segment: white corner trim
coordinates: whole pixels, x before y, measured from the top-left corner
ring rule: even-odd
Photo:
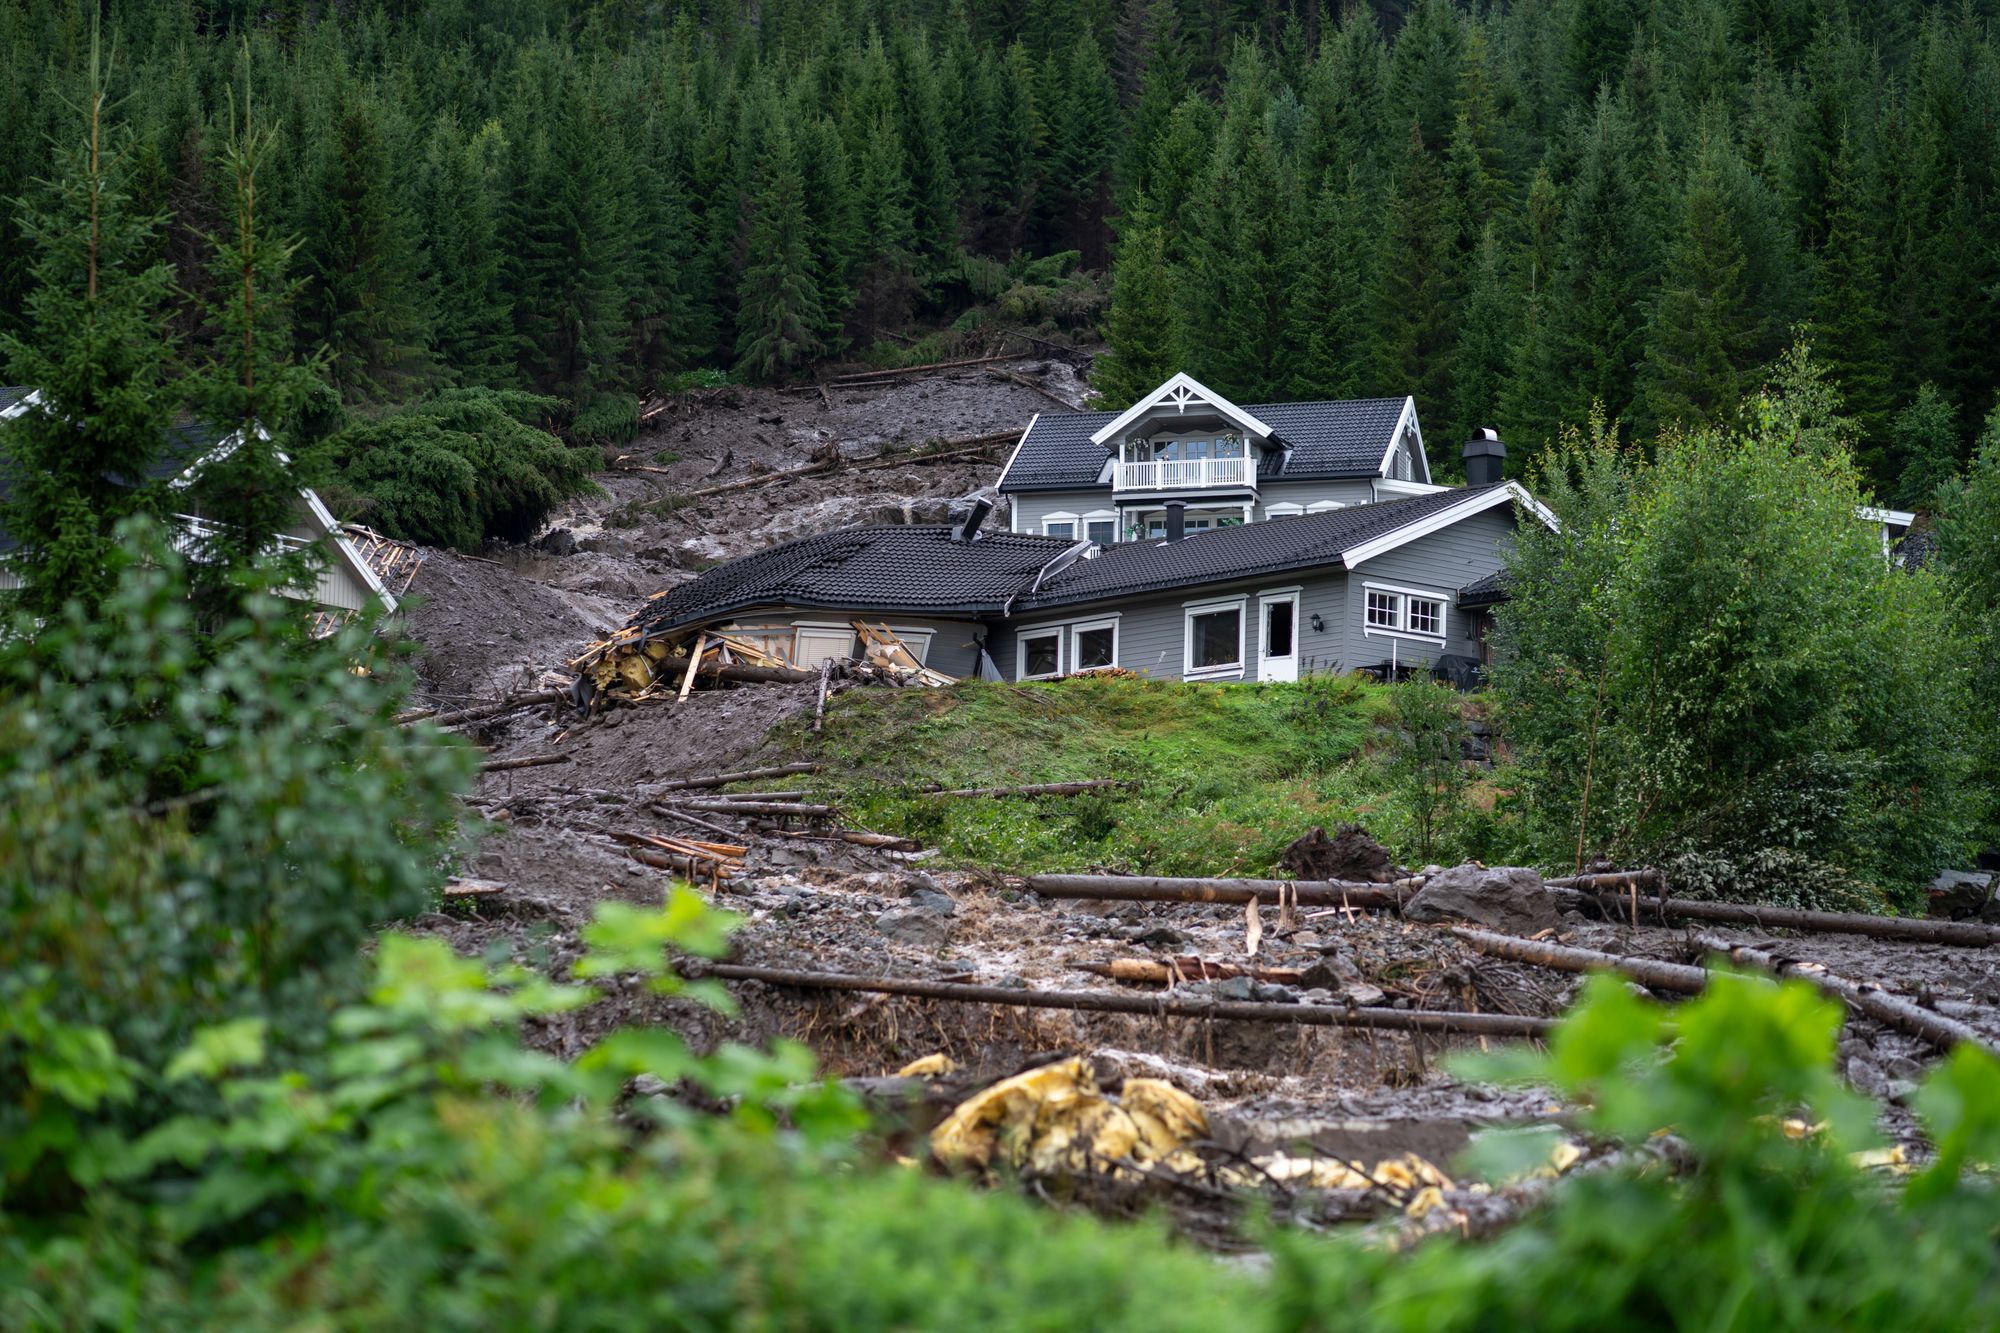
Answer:
[[[1469,495],[1466,499],[1342,552],[1343,565],[1351,570],[1368,560],[1503,504],[1519,503],[1553,530],[1559,530],[1559,524],[1552,512],[1535,500],[1518,482],[1510,480],[1497,487]]]
[[[1007,489],[1008,477],[1026,441],[1039,419],[1041,412],[1036,412],[1031,417],[1009,457],[996,484],[996,490],[1003,491]],[[1010,530],[1015,530],[1010,521]],[[1013,507],[1018,511],[1018,506]]]
[[[1398,443],[1402,438],[1405,422],[1411,427],[1415,437],[1418,459],[1422,465],[1425,485],[1431,481],[1431,474],[1423,444],[1413,396],[1406,396],[1403,408],[1392,431],[1383,456],[1377,468],[1377,477],[1384,480],[1392,480],[1389,476],[1389,467]]]
[[[1275,598],[1292,595],[1302,595],[1304,589],[1302,584],[1293,584],[1274,588],[1260,589],[1257,594],[1260,598]]]
[[[1856,511],[1858,516],[1865,520],[1884,524],[1907,527],[1914,523],[1915,516],[1914,512],[1867,506],[1858,506]]]
[[[1092,435],[1091,441],[1100,446],[1117,437],[1149,411],[1170,401],[1175,403],[1179,411],[1185,412],[1188,404],[1198,399],[1204,402],[1250,434],[1267,440],[1273,433],[1272,429],[1222,395],[1206,387],[1183,372],[1178,372],[1167,381]]]
[[[40,407],[42,400],[42,390],[36,389],[24,395],[20,400],[4,409],[0,409],[0,420],[11,419],[25,414],[30,407]]]

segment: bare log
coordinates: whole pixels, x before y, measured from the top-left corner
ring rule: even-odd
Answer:
[[[657,814],[717,833],[730,838],[739,836],[736,831],[693,814],[664,804],[654,803],[647,807]]]
[[[1607,971],[1620,973],[1651,988],[1681,994],[1698,994],[1706,987],[1709,975],[1703,968],[1626,955],[1617,955],[1468,928],[1453,928],[1451,934],[1483,954],[1575,973]]]
[[[1248,976],[1255,981],[1291,985],[1300,984],[1301,974],[1298,969],[1246,967],[1224,962],[1211,962],[1195,957],[1179,957],[1169,961],[1135,958],[1114,959],[1107,962],[1086,962],[1073,965],[1080,970],[1122,982],[1161,985]]]
[[[704,663],[697,673],[704,678],[740,683],[769,684],[806,682],[815,679],[815,673],[792,668],[761,666],[746,663],[712,664]]]
[[[403,715],[397,720],[413,722],[426,719],[437,727],[449,727],[496,717],[506,713],[541,705],[561,702],[568,697],[564,690],[544,690],[452,712],[439,714],[433,711],[424,716]]]
[[[395,725],[405,725],[426,719],[435,716],[439,710],[435,707],[424,707],[404,711],[395,715],[391,720]]]
[[[1551,1019],[1516,1015],[1318,1005],[1222,1001],[1200,996],[1167,994],[1154,997],[1120,992],[1038,990],[771,968],[735,964],[682,963],[684,974],[808,989],[866,992],[1005,1006],[1291,1024],[1542,1039],[1555,1027]]]
[[[822,766],[813,760],[795,763],[676,779],[646,785],[645,790],[649,792],[661,792],[719,787],[737,782],[763,780],[819,771]]]
[[[575,762],[570,755],[564,754],[544,754],[516,758],[486,761],[479,766],[482,773],[488,773]]]
[[[719,859],[699,858],[641,847],[627,847],[627,854],[634,860],[653,868],[682,876],[691,880],[711,880],[717,878],[727,878],[737,873],[737,867],[731,862]]]
[[[852,372],[831,378],[826,382],[835,386],[847,386],[870,380],[894,378],[940,370],[985,365],[1025,359],[1021,353],[1004,353],[995,355],[879,370]]]
[[[820,664],[819,680],[812,731],[816,736],[822,732],[829,685],[832,668],[832,658],[826,658]]]
[[[1781,929],[1844,934],[1938,944],[1980,947],[2000,943],[2000,927],[1983,923],[1816,911],[1751,904],[1650,897],[1603,895],[1572,889],[1555,888],[1568,904],[1587,908],[1612,919],[1630,919],[1634,913],[1662,924],[1678,919],[1747,926],[1763,930]]]
[[[1384,885],[1358,882],[1223,878],[1166,878],[1131,876],[1046,874],[1024,877],[1022,887],[1048,898],[1165,902],[1261,903],[1277,905],[1284,896],[1301,906],[1398,909],[1414,892],[1415,884]]]
[[[1787,958],[1705,934],[1696,937],[1699,946],[1742,966],[1805,980],[1846,1004],[1848,1008],[1927,1042],[1940,1051],[1948,1052],[1960,1044],[1969,1044],[1999,1055],[2000,1049],[1966,1024],[1924,1008],[1910,1000],[1889,993],[1872,984],[1858,982],[1830,973],[1820,964]]]
[[[1026,377],[1013,372],[989,368],[986,373],[992,376],[1013,382],[1042,396],[1067,411],[1074,412],[1079,410],[1079,406],[1056,394],[1046,387]]]
[[[759,832],[765,835],[804,841],[840,842],[892,851],[911,852],[921,850],[921,843],[914,839],[864,830],[837,829],[824,832],[809,832],[785,829],[759,824]]]
[[[1600,893],[1608,891],[1628,892],[1634,888],[1656,888],[1661,884],[1662,876],[1658,868],[1583,874],[1546,880],[1547,886]]]
[[[1065,796],[1112,788],[1133,788],[1139,784],[1134,780],[1112,779],[1099,779],[1068,782],[1059,782],[996,787],[949,789],[930,787],[922,789],[922,794],[947,797],[984,798],[1048,796]]]
[[[769,802],[750,800],[684,799],[660,804],[675,809],[713,813],[744,815],[795,816],[822,818],[830,817],[835,811],[829,805],[787,802]]]

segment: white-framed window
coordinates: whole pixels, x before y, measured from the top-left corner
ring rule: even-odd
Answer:
[[[1117,666],[1119,618],[1113,617],[1078,623],[1070,627],[1070,671],[1084,671]]]
[[[1078,515],[1072,512],[1058,511],[1044,516],[1042,522],[1042,535],[1074,539],[1077,534]]]
[[[1017,678],[1022,680],[1051,678],[1063,674],[1064,666],[1063,642],[1065,635],[1061,626],[1045,626],[1021,631],[1017,636]]]
[[[1191,679],[1242,675],[1243,665],[1246,597],[1199,602],[1184,604],[1184,677]]]
[[[1369,583],[1365,585],[1364,633],[1417,638],[1442,645],[1446,637],[1448,598],[1425,590]]]
[[[1304,507],[1296,503],[1290,502],[1280,502],[1266,505],[1266,515],[1268,520],[1274,520],[1301,516],[1305,511]]]
[[[1082,517],[1084,538],[1103,546],[1109,546],[1117,540],[1118,530],[1118,516],[1115,511],[1100,510],[1086,513]]]
[[[1340,509],[1346,507],[1342,502],[1331,500],[1320,500],[1307,505],[1305,512],[1309,514],[1315,514]]]

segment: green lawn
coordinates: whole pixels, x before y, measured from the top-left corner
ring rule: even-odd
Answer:
[[[829,765],[813,784],[838,800],[850,825],[916,837],[943,852],[946,863],[1019,873],[1100,867],[1172,875],[1268,873],[1288,843],[1312,826],[1359,820],[1394,849],[1403,824],[1370,752],[1388,740],[1389,690],[1350,678],[1322,678],[1286,685],[1199,685],[1128,678],[1077,678],[1060,682],[1019,685],[968,683],[939,690],[853,690],[830,703],[821,737],[796,724],[781,739]],[[929,783],[958,788],[1107,778],[1136,779],[1136,790],[1029,799],[940,799],[913,790]]]

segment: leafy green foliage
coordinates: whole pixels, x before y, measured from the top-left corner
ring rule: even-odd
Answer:
[[[1949,581],[1956,620],[1972,644],[1971,691],[1975,706],[1966,714],[1971,739],[1979,759],[1972,788],[1983,795],[1984,834],[1990,841],[2000,834],[2000,545],[1993,537],[2000,529],[2000,410],[1989,418],[1977,451],[1962,481],[1939,491],[1938,560]]]
[[[1563,521],[1560,533],[1524,523],[1513,561],[1514,598],[1498,617],[1508,657],[1494,670],[1508,732],[1523,757],[1529,810],[1544,858],[1579,861],[1600,851],[1619,861],[1686,855],[1734,863],[1739,872],[1708,870],[1700,877],[1734,896],[1753,889],[1740,872],[1751,859],[1782,851],[1751,896],[1793,885],[1804,861],[1825,864],[1813,879],[1837,900],[1858,880],[1906,907],[1933,872],[1961,850],[1966,834],[1963,657],[1938,579],[1893,567],[1854,510],[1867,498],[1843,448],[1824,383],[1802,352],[1782,367],[1779,387],[1745,407],[1753,422],[1745,432],[1663,437],[1653,464],[1603,438],[1574,439],[1537,474],[1535,489]]]
[[[366,501],[359,513],[349,515],[402,539],[471,551],[490,539],[521,541],[531,537],[559,501],[591,489],[589,474],[598,460],[595,451],[568,445],[546,428],[562,411],[558,401],[512,391],[452,390],[388,416],[351,425],[329,439],[327,450],[339,481]]]
[[[1393,692],[1395,737],[1388,766],[1389,781],[1412,818],[1412,852],[1419,861],[1428,862],[1438,853],[1443,833],[1462,808],[1468,778],[1461,752],[1467,733],[1463,718],[1461,695],[1449,685],[1418,677],[1395,687]]]
[[[195,634],[180,559],[146,528],[130,528],[110,596],[94,616],[75,606],[30,636],[24,620],[0,637],[0,916],[0,1010],[22,1006],[103,1032],[125,1053],[162,1063],[200,1027],[254,1021],[296,1038],[314,1029],[357,977],[358,951],[377,923],[423,910],[440,880],[440,837],[452,824],[451,796],[470,766],[466,751],[389,725],[400,692],[354,665],[389,666],[365,623],[308,641],[293,604],[267,593],[245,597],[237,617]],[[34,1131],[38,1078],[17,1045],[0,1050],[0,1137],[20,1143],[0,1190],[13,1208],[61,1198],[66,1183],[43,1168]],[[139,1124],[180,1093],[150,1076],[129,1099]]]

